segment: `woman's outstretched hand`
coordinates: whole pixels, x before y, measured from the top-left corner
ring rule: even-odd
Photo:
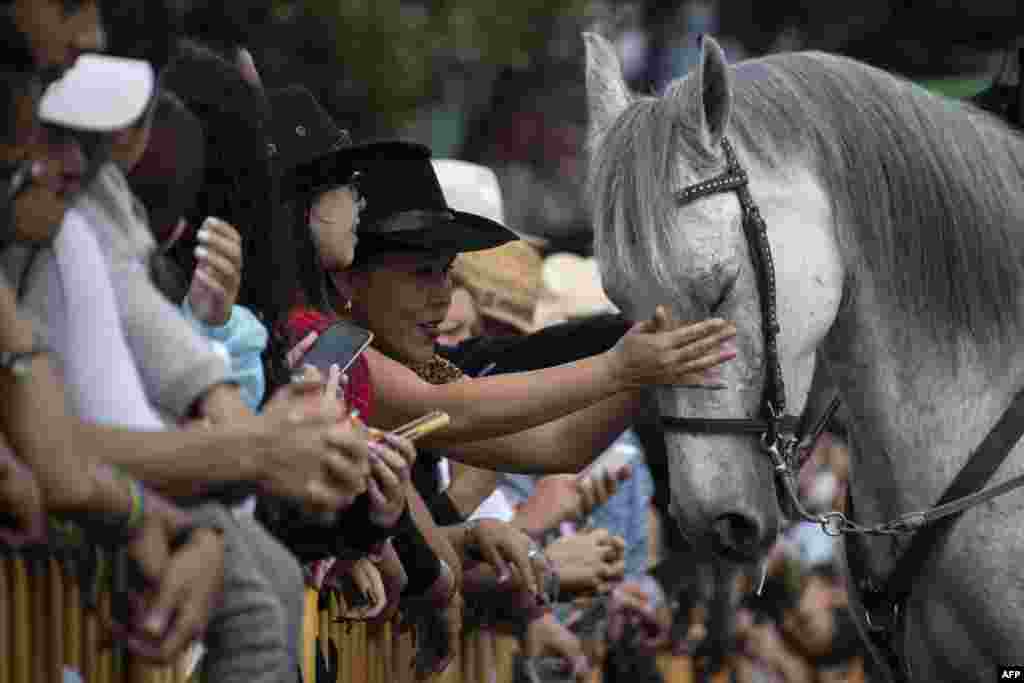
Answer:
[[[613,377],[627,389],[635,389],[653,385],[677,385],[721,388],[722,384],[715,367],[735,357],[736,350],[732,340],[736,334],[736,328],[732,323],[719,319],[711,319],[678,327],[672,323],[666,309],[659,305],[652,320],[636,323],[608,353]]]

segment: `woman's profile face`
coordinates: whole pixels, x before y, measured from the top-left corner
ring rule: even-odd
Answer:
[[[333,188],[318,195],[311,206],[308,221],[323,267],[330,272],[344,270],[352,264],[356,244],[358,240],[356,235],[359,213],[362,203],[355,188],[347,185]]]
[[[37,93],[34,87],[28,86],[15,95],[12,134],[9,140],[0,141],[0,163],[10,167],[19,167],[19,171],[6,180],[19,188],[12,209],[15,239],[29,243],[46,243],[53,239],[60,228],[65,211],[81,189],[87,169],[87,161],[81,146],[73,135],[40,126],[35,116]],[[27,165],[33,162],[42,165],[42,174],[34,174]],[[4,185],[4,191],[10,191],[10,185]]]
[[[441,334],[441,325],[447,316],[452,300],[453,288],[450,271],[455,254],[449,252],[430,254],[396,254],[383,256],[381,261],[367,269],[351,274],[352,312],[354,317],[375,335],[374,345],[402,363],[421,363],[433,358],[437,341]]]

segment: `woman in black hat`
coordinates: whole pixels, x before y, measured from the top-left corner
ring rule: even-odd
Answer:
[[[412,283],[418,277],[443,281],[456,253],[491,248],[518,238],[514,233],[486,218],[452,210],[446,203],[425,146],[397,141],[352,146],[313,100],[314,111],[294,111],[275,124],[278,153],[283,156],[283,197],[292,203],[302,298],[306,305],[325,313],[347,315],[375,332],[375,345],[365,355],[372,374],[375,419],[387,428],[418,417],[428,409],[445,410],[452,418],[450,426],[425,438],[424,445],[453,448],[454,458],[475,466],[531,473],[577,471],[629,422],[628,411],[638,406],[639,390],[655,384],[708,384],[701,372],[734,357],[720,346],[736,333],[732,325],[717,319],[669,331],[659,331],[660,321],[637,324],[607,353],[556,367],[445,386],[422,381],[402,363],[424,363],[429,374],[445,367],[433,352],[439,324],[444,318],[451,292],[423,300],[427,288]],[[325,215],[318,210],[325,190],[346,188],[356,209]],[[385,270],[402,275],[406,300],[397,299],[399,285]],[[354,242],[352,262],[345,260]],[[519,431],[512,439],[495,439]],[[338,241],[330,234],[351,236]]]

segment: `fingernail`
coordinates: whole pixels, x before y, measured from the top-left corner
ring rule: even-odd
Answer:
[[[198,231],[197,237],[200,241],[205,242],[210,239],[210,233],[207,229],[203,228]]]
[[[721,350],[725,353],[729,353],[736,354],[738,351],[737,347],[734,341],[730,339],[723,342],[721,346]]]
[[[574,674],[585,674],[589,673],[590,667],[588,658],[584,655],[579,655],[573,659],[573,668]]]
[[[711,368],[704,371],[704,380],[711,382],[718,382],[722,379],[721,370],[718,368]]]
[[[503,583],[510,579],[510,573],[508,569],[503,569],[499,574],[497,579],[499,583]]]
[[[46,171],[46,163],[42,161],[33,161],[31,168],[31,173],[33,178],[38,178],[44,175]]]
[[[209,253],[207,249],[201,246],[197,246],[194,252],[196,258],[201,260],[207,258]]]

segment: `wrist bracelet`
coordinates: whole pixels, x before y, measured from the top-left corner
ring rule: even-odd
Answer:
[[[128,485],[131,499],[131,507],[125,525],[125,534],[133,536],[142,530],[145,518],[145,495],[143,485],[136,479],[131,477],[117,467],[111,467],[116,478],[124,482]]]
[[[115,547],[133,541],[141,530],[145,519],[145,499],[144,488],[139,481],[129,477],[118,469],[111,467],[115,479],[128,483],[131,502],[128,513],[105,513],[87,512],[65,516],[79,526],[93,542],[106,547]]]

